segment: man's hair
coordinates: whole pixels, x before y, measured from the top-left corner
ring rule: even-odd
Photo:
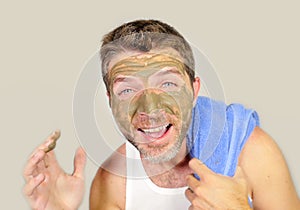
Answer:
[[[104,36],[102,41],[102,45],[100,50],[100,54],[102,65],[102,74],[104,82],[108,92],[109,90],[109,82],[107,78],[108,66],[113,57],[123,52],[129,51],[144,52],[149,52],[150,50],[172,48],[178,52],[182,58],[185,69],[190,79],[191,83],[194,81],[195,74],[194,69],[194,59],[192,51],[190,46],[181,34],[175,29],[171,26],[167,24],[157,20],[136,20],[131,22],[126,23],[118,27]]]

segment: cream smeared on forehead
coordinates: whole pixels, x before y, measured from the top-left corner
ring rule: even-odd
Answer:
[[[171,56],[182,62],[183,62],[183,59],[177,51],[172,48],[166,48],[162,49],[157,49],[144,53],[146,52],[129,51],[125,51],[114,56],[109,63],[108,67],[109,71],[108,72],[110,71],[113,66],[121,60],[122,60],[129,57],[146,58],[151,58],[153,55],[158,54],[164,54],[170,56]]]
[[[153,54],[147,53],[147,54],[131,56],[132,57],[127,57],[119,61],[113,65],[107,75],[108,86],[111,91],[115,82],[119,77],[135,75],[138,76],[138,75],[146,79],[151,75],[162,70],[167,69],[171,70],[172,68],[177,70],[178,73],[182,74],[183,78],[187,76],[185,69],[185,65],[179,60],[175,57],[165,54]]]

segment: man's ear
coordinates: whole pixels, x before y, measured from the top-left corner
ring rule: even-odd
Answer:
[[[109,106],[111,109],[111,98],[110,93],[111,92],[107,91],[106,94],[108,98],[109,102]]]
[[[195,79],[193,83],[193,89],[194,95],[193,106],[195,106],[198,96],[200,90],[201,82],[200,84],[200,79],[199,77],[195,77]]]

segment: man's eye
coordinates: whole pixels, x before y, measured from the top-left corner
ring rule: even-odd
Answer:
[[[175,83],[171,82],[166,82],[162,84],[162,87],[165,88],[172,87],[176,87],[177,85]]]
[[[118,96],[125,95],[132,93],[134,91],[131,89],[125,89],[121,91],[117,94],[120,95]]]

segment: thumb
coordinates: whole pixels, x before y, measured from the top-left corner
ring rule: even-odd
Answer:
[[[245,178],[245,174],[243,170],[240,166],[237,166],[236,171],[233,177],[233,178],[237,179],[241,178]]]
[[[249,190],[249,184],[247,180],[247,179],[246,175],[247,176],[244,172],[243,168],[242,168],[239,166],[237,166],[235,174],[233,177],[233,178],[236,182],[240,184],[240,186],[243,186],[245,194],[246,193],[247,193],[248,190],[248,197],[251,197],[251,192]]]
[[[203,178],[207,175],[210,175],[215,173],[211,170],[201,161],[199,159],[193,158],[189,163],[189,167],[197,174],[201,177]]]
[[[84,177],[84,171],[86,163],[86,154],[82,147],[81,147],[77,149],[76,154],[74,160],[74,169],[73,176],[78,177],[83,179]]]

